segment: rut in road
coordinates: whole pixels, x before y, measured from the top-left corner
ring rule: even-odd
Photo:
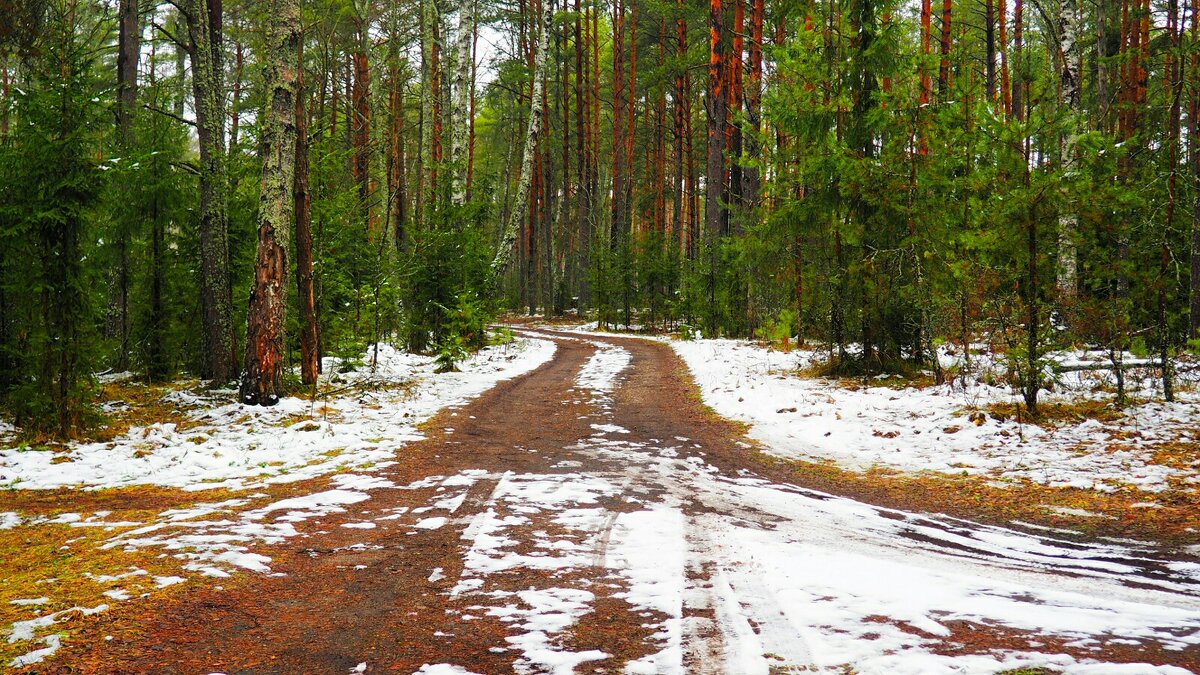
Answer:
[[[275,576],[247,575],[220,588],[191,588],[147,618],[115,616],[79,648],[62,652],[57,662],[106,672],[241,673],[346,672],[417,672],[424,664],[452,664],[472,672],[753,672],[854,663],[860,672],[887,672],[897,655],[936,642],[944,656],[987,654],[986,635],[1017,652],[1049,644],[1066,658],[1146,659],[1195,667],[1194,637],[1200,630],[1200,594],[1193,571],[1141,547],[1075,543],[958,520],[873,506],[788,483],[770,466],[755,460],[737,428],[707,413],[690,390],[682,363],[661,343],[524,330],[530,336],[556,340],[558,352],[550,363],[436,419],[431,437],[403,448],[399,462],[361,479],[371,499],[296,525],[303,535],[266,550]],[[999,576],[1003,583],[966,589],[989,603],[977,613],[938,606],[899,613],[915,599],[870,577],[901,572],[929,583]],[[1060,601],[1059,592],[1077,593],[1060,620],[1070,624],[1085,615],[1101,637],[1076,645],[1042,635],[1066,630],[1052,621],[1037,629],[988,626],[988,611],[1035,610]],[[1159,626],[1148,602],[1170,607]],[[840,566],[879,564],[860,577]],[[844,624],[824,635],[819,629],[837,618]]]

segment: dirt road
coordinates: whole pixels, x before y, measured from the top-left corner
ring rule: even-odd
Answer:
[[[707,412],[691,389],[684,367],[667,346],[639,340],[528,332],[558,342],[554,360],[524,377],[501,384],[469,405],[440,415],[426,440],[405,446],[397,463],[358,479],[371,498],[294,524],[301,534],[259,551],[271,558],[271,574],[246,574],[217,586],[195,586],[149,613],[113,612],[38,669],[43,672],[286,673],[415,672],[797,672],[808,666],[851,667],[854,672],[892,672],[897,663],[927,673],[951,665],[1023,664],[1021,654],[1056,654],[1062,666],[1093,659],[1199,667],[1200,595],[1193,569],[1132,543],[1088,544],[867,503],[792,484],[778,467],[755,459],[739,429]],[[253,515],[257,523],[286,519],[287,507]]]

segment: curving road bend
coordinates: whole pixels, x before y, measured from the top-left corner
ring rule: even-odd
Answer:
[[[882,673],[994,672],[1020,667],[1047,667],[1053,672],[1176,673],[1200,670],[1200,565],[1135,542],[1078,542],[1049,530],[1020,531],[873,505],[789,483],[779,468],[757,460],[737,428],[706,411],[696,398],[683,365],[666,345],[638,339],[523,330],[525,336],[556,341],[554,360],[524,377],[501,384],[469,405],[440,415],[429,438],[405,447],[400,463],[354,479],[371,499],[294,520],[302,535],[262,549],[272,560],[272,575],[249,575],[222,588],[192,588],[146,617],[118,617],[53,662],[72,671],[203,673],[385,672]],[[252,514],[258,523],[288,517],[280,509]]]

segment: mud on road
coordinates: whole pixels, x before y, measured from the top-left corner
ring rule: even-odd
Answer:
[[[841,491],[835,484],[798,485],[786,467],[759,459],[737,426],[715,416],[700,403],[683,364],[666,345],[640,340],[527,330],[524,334],[557,342],[555,359],[532,373],[498,385],[465,407],[446,411],[428,425],[427,439],[404,446],[393,464],[362,477],[371,498],[294,524],[300,535],[255,550],[271,558],[271,574],[245,574],[216,585],[192,585],[154,608],[128,603],[99,617],[38,672],[287,673],[416,672],[428,664],[451,664],[471,672],[791,672],[830,658],[797,632],[797,607],[824,602],[820,592],[810,598],[781,596],[763,554],[798,545],[797,551],[844,551],[955,573],[993,572],[1033,584],[1119,597],[1130,602],[1169,602],[1196,615],[1200,594],[1193,579],[1145,549],[1127,548],[1113,561],[1113,546],[1061,542],[919,511],[920,498]],[[962,655],[1051,650],[1069,658],[1200,666],[1195,646],[1170,641],[1173,632],[1194,635],[1200,626],[1175,620],[1128,641],[1115,634],[1080,641],[961,616],[947,616],[941,627],[870,614],[838,640],[920,645],[931,654]],[[329,490],[325,479],[300,484],[305,491]],[[1037,593],[1005,602],[1045,603]]]

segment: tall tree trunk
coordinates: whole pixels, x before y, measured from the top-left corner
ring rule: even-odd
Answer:
[[[757,208],[760,199],[761,183],[761,171],[759,164],[762,158],[760,135],[762,130],[761,125],[761,110],[763,55],[762,48],[765,5],[764,0],[752,0],[753,4],[751,19],[749,57],[749,83],[746,93],[746,127],[749,132],[744,140],[749,164],[743,168],[743,178],[742,197],[747,208],[752,209]]]
[[[921,0],[920,11],[920,39],[922,59],[920,63],[920,82],[919,105],[924,106],[930,104],[932,89],[932,79],[928,69],[928,59],[931,49],[931,0]]]
[[[1110,103],[1108,66],[1107,61],[1110,56],[1108,49],[1108,26],[1107,7],[1109,0],[1096,0],[1096,20],[1095,33],[1097,46],[1096,61],[1096,87],[1097,127],[1102,130],[1106,130],[1110,127],[1107,122],[1109,118]]]
[[[266,81],[268,100],[261,122],[262,172],[258,221],[258,248],[249,305],[245,367],[240,392],[240,401],[252,405],[275,405],[283,393],[284,347],[288,232],[294,204],[293,199],[297,129],[296,125],[297,69],[293,62],[299,46],[300,17],[298,0],[273,0],[269,36]]]
[[[306,94],[303,81],[303,37],[298,37],[296,50],[297,68],[295,100],[295,121],[296,131],[293,198],[295,211],[296,273],[300,319],[300,361],[302,382],[307,385],[315,384],[319,373],[318,334],[313,273],[313,246],[311,222],[311,194],[309,184],[309,164],[308,115],[305,105]]]
[[[707,158],[705,188],[705,221],[708,234],[712,239],[722,235],[726,232],[724,179],[725,173],[725,128],[727,121],[727,97],[724,85],[726,41],[724,26],[723,0],[710,0],[710,53],[708,71],[708,88],[706,97],[707,117]]]
[[[612,110],[613,119],[612,128],[612,194],[610,236],[610,246],[616,248],[626,228],[623,221],[625,212],[624,203],[625,160],[624,141],[625,118],[624,109],[625,103],[624,60],[624,32],[625,28],[624,0],[614,0],[613,4],[612,55],[613,67]]]
[[[1018,121],[1023,121],[1025,116],[1024,105],[1025,99],[1024,94],[1023,33],[1024,19],[1023,14],[1024,0],[1014,0],[1014,38],[1013,42],[1014,62],[1011,97],[1014,114]]]
[[[133,126],[138,94],[138,66],[141,43],[141,26],[139,20],[137,0],[119,0],[118,7],[117,95],[116,113],[118,141],[123,152],[128,153],[133,149]],[[115,242],[116,264],[111,270],[109,284],[110,295],[108,325],[108,336],[117,340],[118,346],[116,368],[123,371],[129,367],[129,301],[130,279],[130,248],[132,221],[141,217],[135,212],[125,216],[119,225]]]
[[[939,79],[939,96],[943,101],[948,97],[951,83],[950,70],[952,12],[953,0],[943,0],[941,20],[941,33]]]
[[[676,57],[678,61],[672,94],[674,118],[674,190],[672,224],[677,242],[677,250],[686,252],[686,225],[684,221],[685,178],[684,171],[684,144],[691,141],[686,137],[685,120],[686,99],[685,82],[687,71],[685,64],[687,45],[687,29],[683,0],[676,0]]]
[[[355,1],[356,12],[357,46],[351,57],[353,64],[351,135],[353,151],[353,177],[358,188],[358,205],[360,221],[365,228],[368,238],[372,240],[378,235],[371,226],[370,141],[370,75],[368,58],[370,22],[369,15],[370,5],[364,2],[361,8]]]
[[[240,40],[235,43],[232,94],[230,109],[230,141],[229,145],[231,152],[236,153],[239,145],[239,132],[244,65],[244,45]]]
[[[1074,166],[1074,143],[1080,111],[1079,28],[1080,19],[1076,0],[1060,0],[1059,33],[1060,87],[1062,98],[1070,122],[1066,134],[1059,142],[1064,174],[1070,174]],[[1057,280],[1057,290],[1061,299],[1069,301],[1075,297],[1077,290],[1077,249],[1075,240],[1077,220],[1073,205],[1067,204],[1060,211],[1057,236],[1058,257]]]
[[[416,207],[415,218],[416,222],[424,222],[426,215],[426,208],[430,201],[432,189],[430,152],[433,145],[434,89],[434,79],[436,75],[434,52],[434,24],[436,20],[435,0],[420,0],[421,12],[420,30],[421,48],[421,81],[419,90],[420,100],[419,127],[418,131],[419,141],[417,145]]]
[[[431,110],[430,187],[432,203],[436,204],[439,200],[439,177],[444,157],[444,87],[442,55],[443,50],[442,39],[442,26],[443,18],[436,2],[433,2],[434,20],[431,25],[431,70],[430,93],[432,106]]]
[[[996,47],[995,24],[995,11],[994,0],[985,0],[984,7],[984,40],[985,44],[984,59],[985,87],[988,103],[994,103],[996,96],[996,80],[995,75]]]
[[[138,11],[138,0],[119,0],[119,12],[118,19],[119,29],[117,59],[117,107],[116,114],[119,138],[127,145],[132,139],[133,119],[137,104],[138,84],[137,80],[141,41],[141,28]]]
[[[1011,115],[1011,101],[1010,78],[1008,58],[1007,9],[1007,0],[998,0],[998,50],[1000,62],[1000,96],[1002,109],[1006,117]]]
[[[1189,137],[1188,144],[1192,174],[1192,200],[1190,268],[1189,339],[1200,337],[1200,54],[1193,51],[1190,61],[1190,96]],[[1200,39],[1198,14],[1194,5],[1191,15],[1190,46],[1194,49]]]
[[[471,50],[471,57],[472,63],[471,67],[469,91],[468,135],[467,146],[466,191],[466,199],[470,200],[472,196],[476,141],[476,114],[477,98],[476,94],[478,61],[477,57],[478,35],[478,22],[476,21],[473,26]]]
[[[629,46],[630,58],[629,75],[627,83],[626,128],[624,136],[625,152],[624,173],[623,224],[627,234],[633,225],[633,192],[634,172],[633,151],[635,136],[636,90],[637,74],[637,0],[630,0]]]
[[[728,97],[727,114],[729,118],[726,127],[726,147],[728,158],[728,176],[726,183],[729,204],[731,208],[727,218],[734,216],[733,228],[740,233],[743,227],[744,216],[740,208],[743,204],[742,196],[743,104],[743,62],[745,13],[744,8],[745,0],[732,0],[734,5],[731,46],[726,59],[726,92]]]
[[[1174,402],[1174,385],[1171,359],[1172,335],[1167,314],[1168,286],[1171,282],[1170,267],[1172,256],[1171,241],[1177,202],[1177,184],[1179,143],[1181,134],[1180,119],[1182,112],[1183,83],[1181,43],[1179,0],[1169,0],[1167,29],[1169,42],[1168,51],[1164,59],[1164,76],[1169,103],[1166,136],[1168,170],[1167,187],[1167,202],[1161,234],[1159,278],[1156,283],[1157,289],[1158,337],[1164,398],[1168,402]]]
[[[533,72],[533,87],[529,118],[523,146],[520,177],[516,197],[495,256],[492,263],[492,274],[494,280],[504,275],[512,261],[513,251],[530,188],[533,158],[538,136],[541,128],[542,71],[546,68],[548,35],[553,17],[552,9],[547,5],[543,8],[535,52],[535,64]]]
[[[224,128],[225,116],[223,74],[223,41],[221,0],[191,0],[184,5],[190,40],[189,49],[200,160],[199,181],[200,187],[199,230],[202,322],[204,337],[204,360],[201,374],[220,386],[235,376],[236,350],[233,335],[231,286],[230,282],[227,204],[228,178],[226,165]]]
[[[475,27],[475,0],[464,0],[460,7],[454,55],[455,72],[453,86],[454,100],[451,125],[452,145],[451,161],[453,169],[451,193],[453,204],[460,205],[466,200],[467,152],[468,148],[470,123],[468,119],[471,109],[471,89],[473,62],[472,44]]]
[[[403,85],[399,52],[400,30],[394,19],[389,40],[387,61],[388,75],[388,110],[389,122],[386,148],[387,202],[387,228],[392,231],[394,244],[399,251],[405,245],[406,201],[406,193],[404,163],[404,144],[405,124],[403,102]]]
[[[590,144],[590,135],[593,131],[588,124],[588,89],[585,73],[590,73],[590,68],[585,69],[584,64],[587,43],[586,17],[580,0],[574,0],[575,21],[574,26],[574,41],[575,55],[574,72],[575,128],[576,179],[579,185],[575,203],[576,211],[575,219],[578,230],[578,255],[577,270],[580,308],[586,307],[590,297],[588,278],[592,233],[589,214],[592,196],[589,188],[587,155]]]

